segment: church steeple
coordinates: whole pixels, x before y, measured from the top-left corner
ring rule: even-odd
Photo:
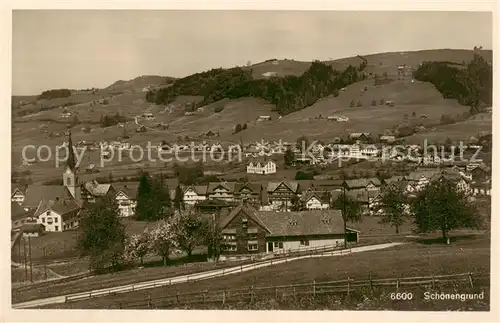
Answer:
[[[74,171],[76,167],[76,163],[75,154],[73,148],[73,146],[71,136],[71,130],[69,131],[68,146],[68,157],[66,162],[66,166],[73,171]]]

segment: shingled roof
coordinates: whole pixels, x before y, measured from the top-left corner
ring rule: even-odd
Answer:
[[[117,195],[119,192],[123,192],[129,198],[135,200],[137,197],[139,182],[116,182],[112,184],[112,186],[116,193]]]
[[[351,189],[354,188],[362,188],[366,187],[369,183],[373,183],[376,186],[381,186],[381,181],[377,178],[360,178],[362,179],[357,179],[345,180],[345,183],[347,187]]]
[[[190,189],[194,191],[197,195],[204,196],[207,194],[207,189],[208,189],[207,185],[192,185],[190,186],[186,186],[181,189],[183,189],[183,193],[185,193]]]
[[[35,212],[34,217],[37,217],[48,210],[51,210],[57,213],[63,217],[73,211],[76,211],[80,209],[80,206],[73,200],[42,200],[39,204],[38,208]]]
[[[258,224],[268,231],[269,231],[265,223],[260,220],[256,215],[256,210],[251,206],[247,204],[241,203],[235,208],[225,217],[220,219],[220,228],[223,229],[241,212],[242,212],[247,216],[253,220]]]
[[[292,192],[297,192],[299,184],[298,181],[290,181],[284,180],[282,181],[272,181],[268,182],[267,187],[267,192],[273,192],[282,184],[289,188]]]
[[[268,228],[270,232],[267,236],[274,237],[320,235],[331,234],[343,234],[344,231],[342,215],[340,210],[319,210],[315,211],[287,212],[278,212],[258,211],[254,213],[260,220]],[[347,228],[353,230],[353,228]]]
[[[58,198],[61,200],[72,200],[73,198],[71,194],[65,186],[59,185],[33,185],[28,187],[26,191],[26,196],[22,206],[27,207],[37,207],[42,200],[55,200]]]
[[[97,180],[93,180],[84,183],[84,188],[92,195],[98,197],[105,196],[108,192],[111,186],[111,184],[101,184],[96,181]]]
[[[222,187],[223,188],[229,192],[234,192],[235,184],[234,182],[210,182],[208,185],[207,189],[207,193],[209,194],[214,192],[218,187]]]

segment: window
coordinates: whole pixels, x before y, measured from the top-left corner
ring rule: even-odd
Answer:
[[[223,235],[223,240],[228,241],[235,241],[236,239],[236,235]]]
[[[301,240],[300,243],[301,246],[309,246],[309,241],[307,240]]]
[[[47,210],[46,214],[47,216],[51,215],[51,211],[49,210]]]
[[[55,231],[58,231],[58,226],[55,226]]]
[[[274,248],[283,249],[283,242],[274,242]]]
[[[50,217],[47,218],[47,223],[50,224],[54,223],[53,222],[53,219]]]
[[[243,218],[242,221],[242,226],[245,230],[248,226],[248,220],[245,218]]]
[[[58,219],[56,216],[54,219],[55,224],[56,223],[58,223]]]
[[[258,251],[258,241],[248,241],[248,251]]]
[[[237,246],[236,242],[231,242],[223,244],[222,249],[225,251],[237,251]]]
[[[45,224],[45,217],[43,217],[41,219],[43,224],[44,222]]]

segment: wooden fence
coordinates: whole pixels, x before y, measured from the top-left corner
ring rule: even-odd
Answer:
[[[316,257],[320,256],[329,255],[335,252],[339,256],[351,254],[351,249],[339,249],[339,247],[325,246],[313,250],[296,252],[291,252],[275,254],[271,259],[248,264],[242,264],[238,266],[227,268],[217,269],[181,276],[156,280],[152,282],[144,282],[122,286],[97,290],[89,292],[78,293],[65,296],[65,302],[69,302],[76,301],[98,297],[118,294],[172,285],[176,284],[193,282],[220,277],[252,270],[259,268],[280,264],[299,259]]]
[[[297,284],[276,286],[256,287],[252,286],[235,289],[213,290],[205,290],[200,292],[186,293],[179,293],[155,298],[147,297],[149,298],[135,301],[115,303],[115,307],[124,309],[137,308],[151,309],[152,308],[168,308],[180,306],[207,304],[224,305],[237,302],[248,302],[252,303],[258,299],[283,299],[289,297],[295,298],[302,296],[316,297],[317,295],[332,294],[349,294],[361,289],[367,288],[372,290],[376,288],[392,289],[396,291],[400,290],[405,287],[428,286],[433,288],[451,283],[460,283],[469,285],[472,289],[476,280],[489,278],[490,274],[474,274],[469,272],[460,274],[432,276],[416,277],[376,279],[356,280],[350,278],[343,280]]]

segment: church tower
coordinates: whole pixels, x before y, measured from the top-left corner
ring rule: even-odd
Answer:
[[[66,162],[65,170],[63,174],[63,185],[68,189],[70,193],[75,199],[79,200],[79,195],[80,191],[78,178],[76,174],[76,160],[71,137],[71,131],[69,132],[68,147],[68,156]]]

